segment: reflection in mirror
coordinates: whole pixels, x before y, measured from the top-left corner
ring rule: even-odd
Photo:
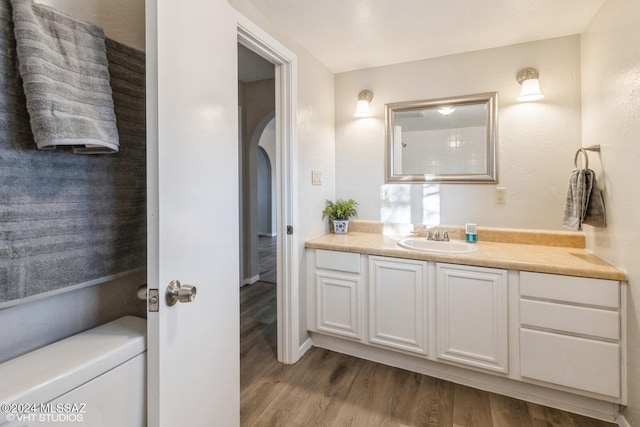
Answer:
[[[497,183],[496,157],[497,149],[497,92],[432,100],[393,103],[386,105],[386,183],[399,182]]]

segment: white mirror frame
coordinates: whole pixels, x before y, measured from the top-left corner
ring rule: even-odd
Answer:
[[[385,183],[464,183],[497,184],[497,144],[498,122],[498,92],[492,92],[486,93],[429,100],[390,103],[385,105],[386,154],[385,165]],[[480,174],[433,174],[429,173],[419,174],[403,174],[394,172],[394,146],[401,141],[394,141],[395,114],[399,112],[449,106],[454,107],[472,104],[483,104],[487,105],[486,126],[486,173]]]

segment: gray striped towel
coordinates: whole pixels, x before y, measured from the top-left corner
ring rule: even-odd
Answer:
[[[11,0],[19,66],[34,138],[39,149],[50,149],[58,146],[71,145],[75,153],[88,154],[113,153],[118,151],[119,143],[106,54],[105,37],[102,29],[92,24],[80,22],[46,6],[34,4],[32,0]]]
[[[592,175],[592,187],[584,217],[582,223],[597,227],[606,227],[606,221],[605,208],[603,198],[597,182],[596,176],[594,171],[588,170]]]
[[[566,198],[566,203],[563,222],[563,225],[574,230],[581,230],[583,224],[587,224],[599,227],[606,227],[606,222],[604,205],[602,196],[598,186],[594,171],[587,169],[574,169],[571,174],[569,180],[569,185]]]

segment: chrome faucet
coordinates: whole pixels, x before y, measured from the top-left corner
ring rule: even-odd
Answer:
[[[449,241],[449,233],[455,233],[455,230],[452,230],[444,231],[441,238],[438,230],[434,231],[436,232],[429,231],[427,236],[427,240],[438,241]]]

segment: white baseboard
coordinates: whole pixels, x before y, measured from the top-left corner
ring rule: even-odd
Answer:
[[[624,415],[619,414],[616,419],[616,422],[619,427],[631,427],[631,425],[626,419],[624,416]]]
[[[306,352],[312,348],[313,344],[311,337],[307,337],[307,338],[300,346],[298,350],[298,353],[296,361],[300,359]]]
[[[240,287],[246,286],[247,285],[252,284],[260,280],[260,276],[259,274],[250,278],[246,278],[241,282]]]

